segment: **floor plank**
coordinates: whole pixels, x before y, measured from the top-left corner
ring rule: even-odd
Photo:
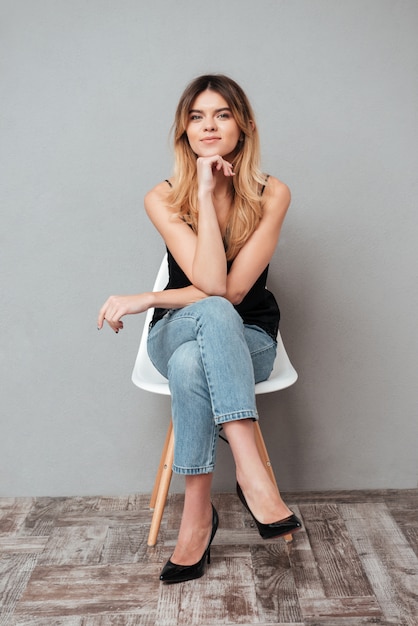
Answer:
[[[372,591],[369,582],[362,569],[361,563],[339,510],[338,506],[334,504],[313,504],[309,505],[301,505],[300,509],[306,526],[312,551],[316,561],[326,597],[366,597],[372,595]]]
[[[388,509],[396,523],[408,541],[411,547],[417,556],[418,558],[418,534],[417,519],[418,503],[413,502],[401,503],[395,503],[397,502],[388,504]]]
[[[302,600],[321,598],[325,599],[325,592],[321,577],[321,574],[308,536],[306,527],[304,523],[304,527],[297,534],[292,543],[288,545],[289,560],[291,564],[298,596]],[[302,514],[299,507],[293,506],[294,513],[304,522],[303,518]]]
[[[156,610],[158,590],[158,567],[154,565],[125,565],[86,566],[40,566],[36,568],[16,609],[16,615],[38,614],[41,610],[46,617],[68,615],[119,613],[142,613],[148,615]]]
[[[44,550],[46,545],[49,540],[49,536],[19,537],[11,535],[9,536],[0,536],[0,554],[11,553],[15,554],[22,553],[42,553]]]
[[[18,602],[26,589],[32,573],[36,565],[36,556],[32,554],[4,554],[0,558],[0,626],[10,626]]]
[[[302,621],[302,615],[296,586],[286,544],[283,540],[259,546],[252,546],[251,550],[254,574],[254,580],[258,604],[260,620],[271,623],[296,623]]]
[[[64,565],[91,564],[99,562],[108,530],[108,527],[103,525],[89,525],[79,527],[75,526],[63,527],[58,527],[54,528],[46,545],[43,552],[38,556],[38,565]]]
[[[33,502],[31,498],[0,498],[0,536],[11,534],[14,534],[19,531],[20,527],[25,523],[27,516],[33,505]]]

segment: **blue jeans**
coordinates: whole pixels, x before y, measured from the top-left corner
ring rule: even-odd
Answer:
[[[243,419],[258,419],[254,389],[255,383],[267,379],[271,373],[276,353],[276,342],[261,328],[251,325],[245,325],[231,303],[222,297],[212,296],[180,309],[170,310],[150,331],[148,339],[148,352],[151,360],[160,373],[168,379],[172,401],[172,416],[175,442],[173,471],[182,474],[201,474],[213,472],[215,465],[219,427],[226,422]]]

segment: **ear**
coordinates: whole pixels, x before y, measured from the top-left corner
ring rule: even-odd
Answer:
[[[251,127],[254,132],[255,129],[255,124],[253,120],[250,120],[249,122]]]

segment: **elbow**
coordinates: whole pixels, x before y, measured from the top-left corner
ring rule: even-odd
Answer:
[[[210,289],[210,293],[207,295],[215,296],[226,297],[227,292],[226,285],[218,284],[220,285],[213,285],[212,289]]]
[[[246,294],[245,292],[241,291],[234,291],[226,294],[225,297],[235,306],[240,305],[243,300]]]
[[[227,297],[227,292],[226,283],[208,282],[203,282],[199,284],[195,283],[193,284],[208,296],[214,296]]]

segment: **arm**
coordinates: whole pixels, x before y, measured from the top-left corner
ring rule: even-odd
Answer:
[[[145,207],[148,215],[159,232],[176,261],[194,286],[209,295],[219,295],[224,296],[226,291],[227,267],[225,252],[217,214],[214,206],[212,194],[215,187],[215,180],[217,176],[223,178],[233,176],[231,164],[218,156],[197,158],[198,194],[198,234],[196,235],[187,224],[173,214],[167,200],[169,192],[166,182],[156,186],[145,198]]]
[[[233,176],[232,165],[221,157],[216,156],[205,158],[197,158],[198,198],[198,231],[192,269],[192,283],[212,295],[225,295],[227,278],[227,263],[218,214],[215,209],[213,197],[217,179],[222,181]]]
[[[148,193],[145,199],[145,208],[150,218],[162,236],[173,255],[187,268],[186,273],[192,285],[183,289],[167,290],[160,292],[148,292],[134,295],[120,296],[111,296],[104,304],[100,310],[97,322],[97,326],[100,331],[105,319],[116,333],[124,327],[121,319],[124,315],[141,313],[153,307],[168,308],[181,308],[209,295],[223,295],[226,288],[226,261],[220,231],[212,201],[203,190],[202,197],[202,226],[201,230],[206,234],[200,238],[201,242],[200,248],[196,236],[189,227],[170,210],[167,200],[169,188],[165,182],[158,185]],[[205,282],[208,287],[207,292],[202,289],[204,281],[199,284],[193,283],[193,276],[197,274],[208,275],[208,264],[205,273],[201,270],[193,271],[193,264],[197,251],[198,265],[204,266],[205,255],[215,254],[218,259],[217,270],[211,274],[210,280]],[[230,171],[231,165],[223,161],[225,170]],[[206,171],[213,167],[206,163]],[[210,172],[209,179],[213,177]]]
[[[206,297],[205,293],[196,288],[192,285],[181,289],[173,289],[156,292],[149,292],[133,295],[118,296],[114,295],[109,297],[100,310],[97,322],[97,327],[100,331],[103,325],[105,319],[112,329],[116,332],[123,328],[123,323],[121,319],[124,315],[131,314],[136,314],[144,312],[150,308],[181,308]]]
[[[278,242],[282,225],[290,203],[291,197],[289,188],[283,183],[274,177],[270,177],[263,196],[263,216],[257,228],[242,248],[234,260],[227,278],[227,288],[225,296],[232,304],[236,305],[240,303],[271,260]]]

